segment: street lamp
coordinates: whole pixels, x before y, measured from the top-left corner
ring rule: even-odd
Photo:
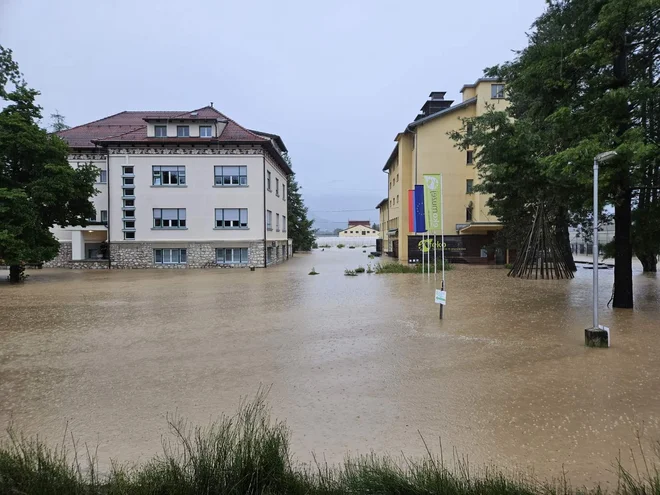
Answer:
[[[585,330],[585,344],[589,346],[605,347],[609,347],[609,329],[601,328],[598,321],[598,252],[599,248],[598,239],[598,220],[599,216],[598,199],[598,188],[599,164],[603,164],[617,156],[616,151],[606,151],[595,156],[593,164],[593,264],[593,327]]]

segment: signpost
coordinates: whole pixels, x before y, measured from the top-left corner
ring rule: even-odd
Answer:
[[[435,255],[437,230],[441,230],[442,278],[441,287],[440,291],[436,290],[436,303],[440,303],[440,319],[443,319],[443,309],[446,304],[445,277],[445,259],[444,252],[445,248],[444,237],[444,227],[443,188],[443,181],[442,174],[426,174],[423,176],[424,184],[424,200],[426,229],[428,233],[433,232],[434,260],[434,272],[437,279],[437,256]],[[438,292],[445,295],[441,298],[444,302],[438,302]],[[429,254],[429,266],[430,264],[430,252]]]
[[[442,306],[446,305],[446,291],[440,290],[441,289],[436,289],[435,294],[435,302],[436,304],[440,304]]]

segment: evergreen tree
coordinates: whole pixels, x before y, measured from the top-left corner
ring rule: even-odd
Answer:
[[[660,217],[651,215],[658,205],[660,180],[658,131],[660,88],[659,80],[660,8],[657,0],[549,0],[546,12],[536,20],[528,45],[513,61],[487,70],[487,75],[501,77],[506,83],[510,106],[506,113],[490,112],[472,122],[475,144],[486,148],[477,151],[484,190],[495,195],[491,203],[512,223],[516,217],[524,221],[531,201],[547,201],[554,205],[558,231],[566,231],[560,222],[585,219],[591,202],[593,156],[603,151],[616,150],[618,157],[600,167],[600,193],[602,202],[614,206],[615,234],[614,250],[615,264],[614,307],[632,308],[632,246],[650,270],[660,249],[657,225]],[[462,132],[452,134],[463,146],[469,142],[466,125]],[[510,146],[511,152],[501,149],[504,141]],[[505,139],[498,143],[495,136]],[[493,132],[492,139],[484,135]]]
[[[65,123],[65,119],[64,115],[61,115],[57,109],[56,113],[49,115],[53,121],[52,126],[54,132],[59,132],[71,128]]]
[[[287,204],[288,214],[287,223],[288,235],[292,242],[293,252],[300,251],[307,251],[311,250],[315,240],[316,229],[313,229],[314,220],[309,220],[307,216],[309,210],[305,206],[300,192],[300,188],[295,178],[295,173],[287,177],[288,187]],[[292,169],[292,163],[288,154],[284,154],[284,158]]]
[[[315,230],[313,227],[314,220],[307,219],[308,209],[305,207],[298,183],[295,179],[295,175],[293,174],[288,177],[288,189],[287,204],[288,212],[287,225],[289,238],[292,239],[293,251],[310,251],[315,240]]]
[[[16,282],[21,279],[23,262],[33,263],[50,260],[58,254],[59,243],[49,229],[55,225],[86,225],[86,219],[94,215],[94,208],[89,199],[95,192],[94,185],[98,170],[91,165],[84,165],[74,170],[67,161],[68,149],[67,144],[57,136],[49,134],[38,126],[42,110],[34,101],[39,92],[27,87],[13,59],[11,50],[0,47],[0,108],[0,173],[0,259],[10,266],[10,280]]]

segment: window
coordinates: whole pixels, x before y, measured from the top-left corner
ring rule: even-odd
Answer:
[[[473,192],[473,179],[467,179],[466,182],[466,194],[472,194]]]
[[[399,195],[397,195],[396,198],[396,202],[398,205],[399,201]]]
[[[282,197],[285,202],[286,200],[286,185],[284,184],[282,184]]]
[[[86,219],[88,223],[95,223],[96,221],[96,216],[95,214]]]
[[[215,224],[217,229],[240,229],[238,228],[247,229],[248,227],[248,209],[228,208],[224,209],[215,209]]]
[[[268,230],[272,230],[272,211],[268,210],[267,211],[266,221],[267,223],[267,228]]]
[[[135,232],[124,232],[124,239],[127,240],[135,240]]]
[[[100,170],[99,173],[98,179],[98,183],[107,183],[107,170]]]
[[[124,221],[124,229],[135,229],[135,222],[134,220],[130,221],[126,220],[128,221]]]
[[[123,185],[126,186],[133,186],[134,184],[134,177],[124,177],[123,180]]]
[[[135,218],[135,210],[131,210],[124,210],[124,218],[128,218],[133,219]]]
[[[215,186],[247,186],[247,166],[214,166],[215,182]]]
[[[396,179],[397,184],[399,181],[399,175],[397,172]]]
[[[200,126],[199,129],[199,133],[200,137],[212,137],[212,127],[210,126]]]
[[[154,229],[181,229],[186,228],[186,208],[181,209],[153,209],[153,213]],[[130,213],[127,210],[125,214]]]
[[[267,247],[266,259],[266,263],[269,264],[273,261],[272,260],[273,251],[272,247]]]
[[[123,166],[122,169],[122,174],[125,176],[130,175],[130,176],[134,175],[134,167],[132,166]]]
[[[267,171],[267,190],[270,191],[271,191],[271,172],[269,171]]]
[[[123,196],[126,197],[130,197],[134,196],[134,188],[124,188],[123,191]]]
[[[186,177],[185,166],[152,166],[152,185],[157,186],[180,186],[186,184]]]
[[[473,208],[470,207],[466,208],[466,220],[467,222],[471,222],[472,220],[472,209]]]
[[[366,235],[366,231],[363,230],[361,233],[362,235]]]
[[[285,232],[287,231],[287,227],[286,216],[282,215],[282,231]]]
[[[184,248],[177,248],[171,249],[154,249],[154,264],[183,264],[187,263],[187,250]]]
[[[133,199],[125,199],[124,202],[124,207],[127,208],[133,208],[135,205],[135,200]]]
[[[101,210],[100,213],[100,221],[103,223],[107,223],[108,221],[108,214],[107,210]]]
[[[177,126],[177,137],[189,137],[189,126],[185,125],[186,126],[182,125],[183,126]]]
[[[466,164],[468,165],[473,164],[473,151],[469,150],[466,153]]]
[[[276,178],[275,181],[275,193],[279,198],[279,178]]]
[[[491,87],[491,98],[494,99],[502,99],[505,97],[504,92],[504,84],[492,84]]]
[[[279,232],[280,230],[280,217],[279,213],[276,213],[276,231]]]
[[[247,264],[249,261],[248,248],[216,248],[216,264]]]
[[[155,133],[155,137],[167,137],[167,126],[165,125],[157,125],[154,127]]]

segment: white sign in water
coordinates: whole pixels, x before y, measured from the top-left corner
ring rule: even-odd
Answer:
[[[446,291],[440,290],[441,289],[436,289],[435,294],[435,303],[438,304],[446,305]]]

